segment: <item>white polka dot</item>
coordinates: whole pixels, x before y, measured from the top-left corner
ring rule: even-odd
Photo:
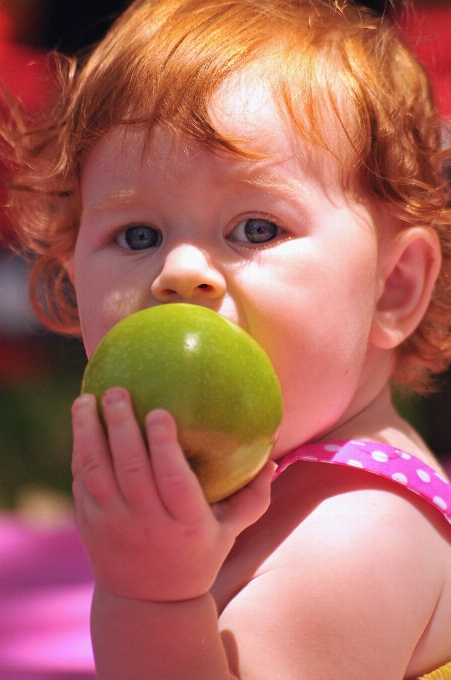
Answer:
[[[446,510],[448,506],[447,507],[447,503],[440,497],[436,496],[434,496],[433,501],[437,506],[443,510]]]
[[[427,483],[431,481],[430,475],[425,471],[421,469],[418,469],[417,472],[418,477],[422,480],[422,481]]]
[[[364,467],[362,463],[359,461],[351,459],[350,458],[347,462],[348,465],[358,468],[362,468]]]
[[[399,482],[403,484],[407,484],[408,480],[406,476],[402,473],[395,473],[392,475],[392,479]]]
[[[410,460],[411,458],[410,454],[407,453],[403,451],[397,450],[398,455],[400,455],[400,457],[406,460]]]
[[[365,442],[356,440],[351,440],[350,443],[354,445],[357,445],[363,447],[366,445]]]
[[[341,448],[341,446],[332,444],[328,444],[323,447],[325,451],[334,452],[339,451]]]
[[[386,462],[389,460],[389,456],[384,452],[376,450],[371,453],[372,458],[377,461],[380,462]]]

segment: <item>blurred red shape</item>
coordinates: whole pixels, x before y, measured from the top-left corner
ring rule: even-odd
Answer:
[[[430,78],[436,101],[439,110],[445,119],[451,120],[451,6],[430,6],[424,5],[400,14],[396,19],[400,29],[403,40],[424,66]]]

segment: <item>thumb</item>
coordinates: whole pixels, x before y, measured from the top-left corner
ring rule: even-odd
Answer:
[[[218,520],[224,523],[229,524],[236,536],[249,526],[257,521],[267,510],[270,504],[271,492],[271,481],[277,466],[273,461],[269,460],[255,478],[249,482],[246,486],[226,499],[213,506],[214,512]]]

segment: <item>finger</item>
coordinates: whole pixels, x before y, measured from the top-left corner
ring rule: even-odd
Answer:
[[[140,505],[144,502],[148,502],[152,496],[156,496],[156,491],[152,476],[148,453],[142,434],[135,417],[130,397],[127,391],[120,387],[114,387],[105,393],[102,400],[104,416],[107,424],[108,437],[112,459],[118,487],[124,500],[131,505]]]
[[[72,470],[74,481],[74,496],[80,496],[85,488],[98,503],[102,502],[117,488],[114,476],[106,436],[99,419],[95,395],[85,394],[76,399],[72,407],[73,447]]]
[[[146,429],[155,481],[160,498],[167,511],[172,518],[186,522],[194,522],[204,515],[207,503],[197,478],[190,466],[178,442],[176,424],[170,413],[161,409],[157,409],[150,412],[146,418]]]
[[[270,505],[271,487],[271,481],[277,467],[275,463],[270,460],[255,478],[242,489],[223,501],[220,502],[213,506],[214,513],[218,520],[231,526],[237,535],[249,526],[256,522],[266,511]]]

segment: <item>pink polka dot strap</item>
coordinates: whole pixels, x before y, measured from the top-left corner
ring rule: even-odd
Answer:
[[[444,477],[414,456],[408,453],[385,444],[355,440],[344,442],[308,443],[296,449],[280,460],[279,464],[273,479],[277,478],[288,466],[298,460],[316,462],[324,462],[357,468],[382,476],[402,485],[427,500],[439,510],[451,524],[451,485]]]

